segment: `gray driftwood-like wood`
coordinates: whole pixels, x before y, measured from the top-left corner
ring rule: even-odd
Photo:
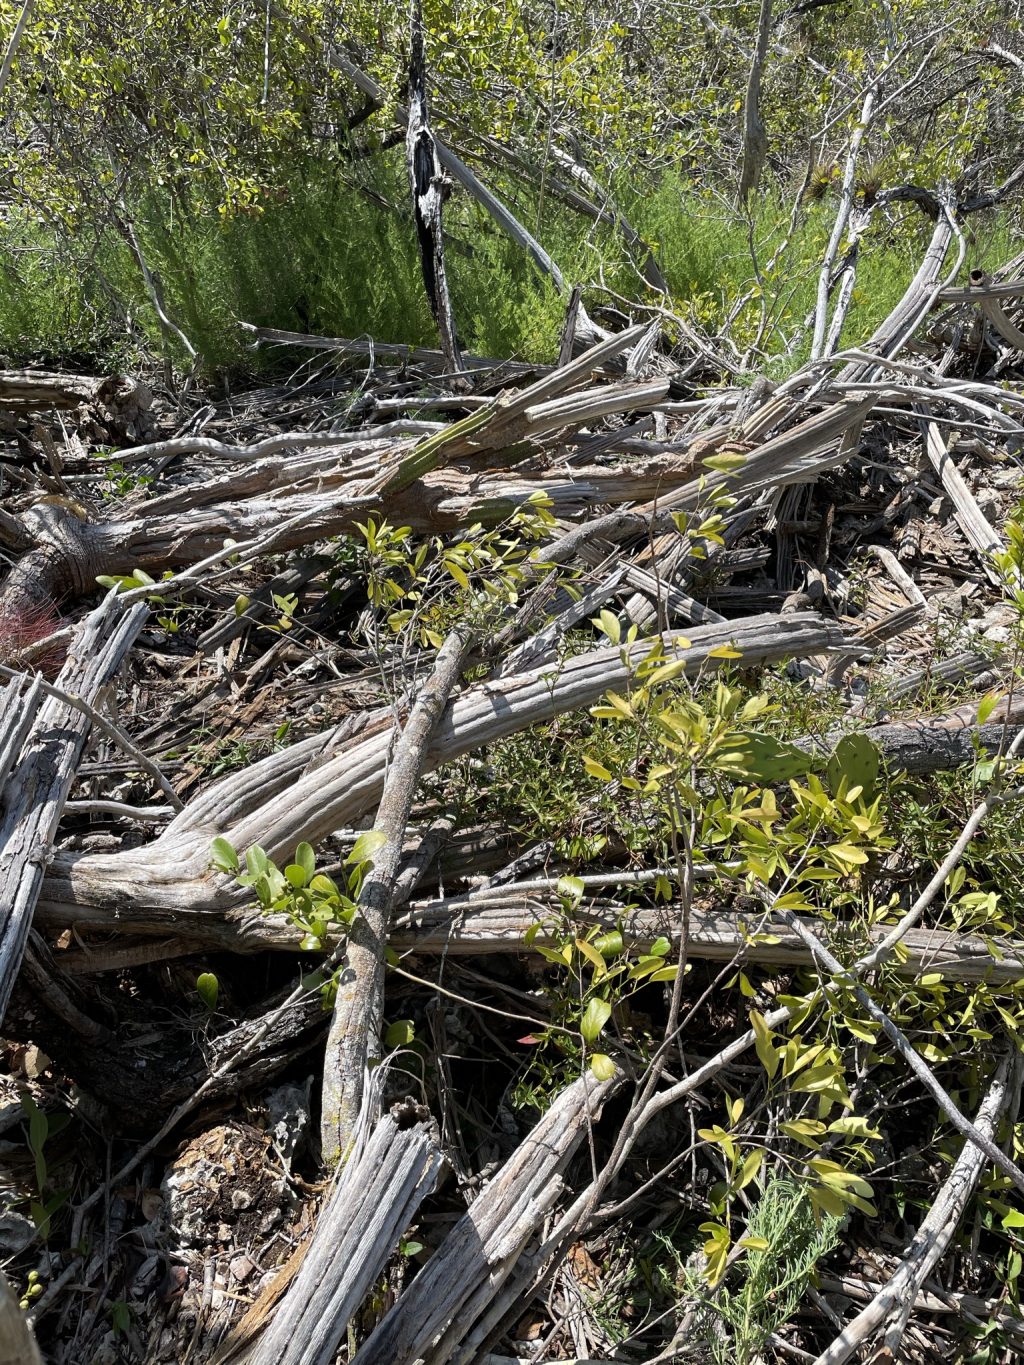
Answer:
[[[43,891],[48,923],[110,925],[121,916],[130,916],[132,931],[192,937],[235,950],[280,942],[280,927],[252,907],[245,892],[210,869],[210,842],[223,834],[241,851],[259,842],[275,860],[290,859],[299,841],[317,842],[337,828],[349,827],[380,802],[393,738],[390,720],[330,747],[329,736],[315,735],[218,782],[193,799],[151,844],[117,853],[72,855],[55,860]],[[567,660],[558,670],[544,667],[515,677],[478,683],[449,705],[428,751],[425,771],[530,726],[596,702],[607,690],[627,687],[631,669],[656,642],[644,641],[629,650],[627,663],[617,647],[600,648]],[[662,637],[667,656],[683,660],[688,677],[716,670],[715,648],[731,643],[747,669],[788,658],[813,656],[840,650],[848,638],[841,627],[811,613],[782,616],[768,615],[689,629],[688,642],[673,632]]]
[[[492,891],[411,906],[396,922],[391,942],[395,948],[430,955],[462,956],[501,953],[524,953],[524,933],[538,924],[543,925],[534,942],[540,946],[557,947],[563,911],[554,885],[545,892],[519,890],[513,885]],[[797,933],[782,921],[730,911],[692,907],[686,952],[695,959],[726,962],[739,953],[747,960],[768,966],[810,965],[813,957]],[[903,938],[907,958],[893,964],[895,970],[909,976],[940,972],[954,980],[1018,981],[1024,974],[1024,943],[1012,941],[999,945],[1001,957],[995,958],[985,937],[948,930],[913,929]],[[610,930],[621,924],[627,942],[642,950],[662,935],[678,942],[680,922],[671,907],[631,909],[624,901],[609,900],[585,903],[576,914],[577,924],[598,925]],[[747,944],[743,929],[764,928],[777,942]],[[868,932],[872,943],[882,942],[888,930],[877,926]],[[842,944],[842,927],[835,927],[835,948]],[[853,949],[864,947],[859,939]]]
[[[0,406],[21,409],[46,408],[71,409],[94,399],[104,379],[89,376],[29,370],[16,371],[0,371]]]
[[[325,1056],[321,1113],[321,1143],[324,1162],[333,1167],[348,1148],[362,1101],[363,1082],[369,1062],[380,1057],[380,1030],[384,1011],[385,953],[391,925],[391,911],[414,794],[427,759],[429,745],[460,675],[474,635],[470,630],[457,628],[448,636],[438,653],[433,671],[419,691],[388,768],[373,829],[386,840],[373,854],[373,863],[358,896],[360,911],[351,927],[344,968],[339,979]]]
[[[21,1310],[5,1275],[0,1272],[0,1365],[43,1365],[43,1361],[25,1314]]]
[[[428,1126],[421,1122],[403,1129],[389,1114],[380,1121],[362,1153],[345,1165],[334,1190],[321,1212],[303,1261],[274,1313],[270,1327],[244,1359],[247,1365],[332,1365],[350,1321],[382,1272],[404,1231],[410,1226],[423,1199],[432,1191],[444,1160]]]
[[[0,591],[0,611],[77,597],[93,591],[97,575],[189,568],[222,551],[227,537],[241,549],[258,541],[260,554],[294,549],[324,537],[349,533],[373,511],[421,532],[449,530],[472,523],[495,524],[543,491],[556,515],[574,518],[590,507],[652,499],[692,479],[695,463],[687,451],[606,466],[564,468],[541,457],[520,470],[527,441],[553,440],[557,432],[618,412],[651,409],[667,396],[668,380],[585,387],[593,373],[643,335],[641,326],[617,335],[571,364],[510,397],[498,399],[476,413],[469,432],[460,439],[461,424],[427,437],[364,437],[253,459],[241,454],[241,468],[230,468],[104,519],[92,520],[81,507],[43,502],[4,522],[5,539],[34,546],[14,563]]]
[[[353,1358],[352,1365],[409,1365],[422,1357],[444,1361],[487,1309],[520,1257],[539,1234],[542,1220],[562,1192],[561,1174],[606,1099],[622,1081],[618,1078],[600,1083],[589,1073],[560,1093],[533,1130],[470,1207]]]
[[[1002,581],[992,562],[992,555],[1004,547],[1002,539],[985,517],[957,467],[937,424],[932,421],[922,421],[927,455],[953,505],[957,521],[967,540],[978,555],[986,575],[999,587]]]
[[[0,822],[0,1019],[5,1013],[21,962],[61,813],[90,729],[90,720],[81,711],[52,695],[38,702],[38,688],[30,686],[23,700],[34,712],[30,729],[23,738],[19,757],[14,756],[13,743],[25,726],[16,713],[0,733],[0,752],[9,766],[3,782]],[[56,684],[58,690],[92,702],[114,676],[147,615],[147,609],[140,605],[127,610],[111,595],[82,622]]]

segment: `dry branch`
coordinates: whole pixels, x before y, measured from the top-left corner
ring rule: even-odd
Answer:
[[[969,1139],[964,1145],[952,1170],[910,1244],[898,1270],[876,1296],[843,1330],[827,1349],[816,1358],[815,1365],[842,1365],[891,1318],[891,1325],[885,1334],[884,1343],[894,1359],[898,1359],[900,1342],[918,1293],[949,1245],[986,1163],[983,1152]],[[1019,1088],[1021,1071],[1019,1057],[1012,1067],[1005,1057],[998,1067],[988,1092],[978,1111],[975,1127],[992,1141],[996,1126],[1007,1107],[1015,1101],[1015,1091]]]
[[[956,518],[966,538],[978,555],[985,573],[999,587],[1002,581],[992,561],[992,555],[1003,548],[1002,539],[985,517],[955,464],[938,427],[933,421],[922,420],[927,455],[954,507]]]
[[[362,1101],[363,1082],[369,1063],[379,1060],[384,1006],[385,952],[390,930],[392,905],[405,835],[417,785],[427,760],[428,748],[459,678],[473,638],[472,631],[455,629],[438,652],[433,671],[419,691],[388,767],[373,830],[386,841],[373,853],[373,865],[357,898],[361,909],[350,929],[345,966],[339,978],[325,1057],[321,1113],[321,1139],[324,1162],[335,1166],[348,1148]]]

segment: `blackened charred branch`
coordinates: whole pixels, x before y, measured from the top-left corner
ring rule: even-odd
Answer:
[[[426,87],[425,44],[420,0],[410,0],[411,50],[409,84],[409,107],[406,146],[415,222],[425,287],[439,335],[440,345],[449,369],[458,373],[463,369],[445,271],[442,222],[442,205],[447,196],[449,183],[444,176],[429,121]]]

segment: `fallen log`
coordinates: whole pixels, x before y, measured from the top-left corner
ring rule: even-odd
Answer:
[[[347,827],[379,802],[392,742],[392,721],[387,718],[332,747],[330,734],[314,736],[222,780],[193,799],[150,845],[109,855],[79,854],[55,858],[41,898],[50,923],[119,927],[130,933],[168,933],[238,950],[246,943],[253,949],[279,941],[280,929],[245,902],[247,897],[210,868],[210,840],[222,834],[241,850],[260,843],[274,860],[289,859],[300,841],[316,843],[337,827]],[[636,643],[624,658],[617,647],[594,650],[566,661],[555,675],[547,668],[474,686],[449,705],[428,753],[427,770],[520,730],[596,702],[608,689],[628,687],[630,670],[658,641]],[[683,660],[688,677],[720,668],[713,651],[729,643],[740,657],[732,662],[747,669],[788,658],[813,656],[840,649],[848,640],[840,626],[813,615],[794,613],[785,617],[770,615],[692,629],[687,642],[673,632],[661,637],[668,656]]]
[[[8,711],[0,736],[2,818],[0,822],[0,1019],[6,1010],[23,955],[47,860],[66,800],[91,727],[88,714],[53,695],[42,700],[38,682],[19,697],[14,683],[9,686],[5,700],[16,705]],[[54,689],[92,703],[115,674],[148,613],[142,606],[126,609],[112,594],[81,623]]]
[[[527,931],[541,926],[532,945],[558,947],[569,928],[621,929],[627,949],[643,952],[660,936],[678,944],[681,927],[672,906],[638,909],[614,900],[583,905],[568,922],[554,885],[545,893],[518,893],[514,885],[496,891],[413,905],[397,919],[390,943],[398,952],[447,957],[500,953],[529,953],[524,941]],[[764,966],[792,967],[812,965],[812,956],[796,932],[783,921],[724,909],[696,907],[691,908],[687,947],[688,957],[712,961],[730,961],[735,957]],[[998,943],[998,958],[988,937],[938,928],[910,930],[903,940],[907,953],[892,961],[893,970],[909,977],[937,973],[959,981],[985,981],[1010,984],[1024,979],[1024,942]],[[847,936],[857,951],[863,949],[865,936],[873,945],[883,942],[889,926],[836,925],[832,926],[835,947]],[[771,936],[772,942],[750,941],[755,932]]]
[[[521,463],[533,446],[558,432],[620,412],[650,409],[665,398],[669,381],[628,382],[577,391],[605,362],[640,340],[645,328],[633,327],[605,341],[568,366],[554,372],[520,392],[495,399],[466,418],[421,439],[356,439],[324,450],[317,441],[308,451],[262,459],[127,509],[128,515],[94,522],[83,507],[65,498],[36,504],[6,528],[6,536],[34,545],[12,567],[0,593],[0,611],[25,610],[93,592],[97,575],[130,574],[135,567],[157,572],[196,565],[222,550],[225,542],[261,541],[260,553],[279,552],[354,531],[358,522],[375,513],[421,532],[437,532],[479,521],[490,525],[505,519],[539,493],[547,493],[556,516],[575,516],[594,505],[654,497],[694,474],[694,460],[686,454],[656,457],[647,467],[594,468],[575,471],[545,464],[514,477],[507,472],[509,463]]]
[[[253,1347],[240,1353],[230,1347],[218,1355],[217,1365],[240,1358],[248,1365],[331,1365],[345,1339],[346,1329],[369,1291],[379,1279],[403,1232],[412,1224],[419,1205],[432,1190],[444,1161],[428,1125],[416,1117],[413,1107],[395,1106],[397,1117],[386,1115],[378,1124],[364,1149],[350,1158],[320,1215],[300,1265],[273,1314],[271,1325]],[[248,1332],[244,1318],[232,1335],[243,1340]]]
[[[540,1224],[563,1190],[562,1172],[606,1100],[621,1083],[621,1077],[599,1083],[589,1073],[563,1090],[498,1174],[480,1194],[352,1359],[352,1365],[403,1365],[427,1357],[433,1361],[445,1361],[488,1308],[521,1257],[540,1232]]]

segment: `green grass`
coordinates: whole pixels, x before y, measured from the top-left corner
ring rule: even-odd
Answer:
[[[404,166],[398,152],[377,167],[372,187],[353,185],[328,165],[299,168],[292,184],[260,213],[226,217],[150,193],[134,207],[138,235],[151,268],[161,280],[169,309],[199,351],[206,369],[259,368],[264,361],[247,350],[236,321],[328,335],[370,335],[379,341],[431,345],[437,340],[425,297],[407,203]],[[13,362],[58,357],[129,366],[141,350],[159,351],[164,343],[136,264],[123,241],[109,229],[58,239],[40,223],[10,216],[0,227],[0,350]],[[670,287],[673,310],[715,334],[734,301],[757,286],[751,240],[762,272],[785,232],[790,210],[783,196],[762,195],[750,223],[723,199],[667,174],[649,193],[620,189],[620,203],[644,238],[651,243]],[[457,191],[447,207],[449,276],[462,345],[474,353],[545,361],[556,353],[565,302],[517,247],[497,231],[477,206]],[[588,308],[617,302],[604,288],[629,299],[657,303],[614,230],[571,213],[548,196],[538,231],[568,280],[584,284]],[[805,358],[806,338],[789,357],[779,354],[813,305],[817,265],[832,225],[836,203],[829,197],[808,207],[764,289],[772,322],[761,344],[782,374]],[[930,224],[909,208],[892,222],[877,217],[862,249],[859,277],[844,339],[850,345],[864,339],[892,307],[917,265]],[[964,266],[997,265],[1012,254],[1012,231],[1005,220],[972,223],[976,237]],[[757,294],[736,317],[731,336],[741,350],[755,339],[763,308]],[[510,185],[495,184],[524,222],[535,226],[537,204]]]

